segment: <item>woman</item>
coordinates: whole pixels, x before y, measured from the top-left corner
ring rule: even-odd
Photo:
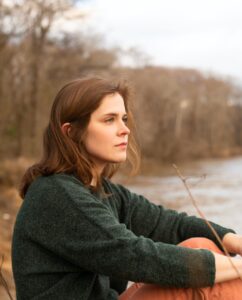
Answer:
[[[239,276],[228,260],[215,245],[216,240],[203,220],[152,204],[142,196],[131,192],[121,185],[112,183],[110,179],[117,170],[119,165],[128,159],[134,168],[138,165],[138,152],[133,133],[133,120],[130,108],[130,96],[129,89],[125,83],[115,83],[109,80],[95,77],[87,77],[70,82],[59,91],[53,103],[49,123],[44,135],[44,151],[42,160],[27,170],[23,178],[20,192],[24,200],[17,217],[14,231],[12,249],[12,262],[18,300],[37,299],[107,300],[116,299],[180,299],[184,299],[193,299],[195,294],[202,297],[211,297],[219,290],[225,291],[227,287],[242,292],[242,288]],[[232,230],[213,224],[220,237],[229,251],[234,254],[242,254],[242,237],[235,234]],[[202,248],[204,243],[212,250],[187,248],[194,240],[184,241],[197,236],[204,237],[191,247]],[[237,268],[242,271],[242,260],[232,258]],[[136,283],[126,290],[128,280]]]

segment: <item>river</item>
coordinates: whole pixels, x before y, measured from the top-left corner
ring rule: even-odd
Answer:
[[[242,219],[241,215],[242,209],[242,156],[230,159],[213,159],[198,161],[181,165],[177,165],[179,169],[187,179],[186,181],[195,200],[199,208],[209,220],[233,229],[238,233],[242,234]],[[143,195],[156,204],[161,204],[169,208],[173,208],[179,211],[185,211],[191,215],[198,215],[186,190],[184,185],[173,167],[168,167],[159,174],[140,175],[131,181],[125,184],[130,190]],[[164,172],[167,173],[164,177]]]

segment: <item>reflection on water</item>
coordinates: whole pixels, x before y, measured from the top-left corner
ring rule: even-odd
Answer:
[[[208,219],[233,229],[242,235],[242,219],[240,214],[242,210],[242,157],[225,160],[207,160],[185,165],[177,165],[185,177],[189,177],[188,182],[191,191],[199,207]],[[197,215],[196,211],[190,199],[180,178],[176,175],[176,171],[169,170],[174,174],[167,176],[139,176],[127,186],[133,191],[143,195],[156,204],[161,204],[167,207],[176,209],[179,211],[185,211],[193,215]]]

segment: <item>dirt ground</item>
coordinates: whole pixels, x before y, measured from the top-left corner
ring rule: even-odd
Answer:
[[[12,298],[16,300],[15,293],[15,289],[12,272],[11,259],[11,243],[13,228],[17,212],[20,205],[22,201],[18,195],[17,190],[14,188],[0,187],[0,266],[2,265],[1,269],[1,273],[6,281],[8,285]],[[0,300],[7,300],[11,299],[3,287],[2,283],[1,281],[0,288]],[[3,256],[3,261],[1,260]]]

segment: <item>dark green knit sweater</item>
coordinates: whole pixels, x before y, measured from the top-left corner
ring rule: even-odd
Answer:
[[[206,250],[196,250],[183,248],[175,245],[185,239],[196,236],[203,236],[215,240],[203,220],[170,210],[166,210],[161,206],[154,205],[142,196],[132,193],[121,185],[112,184],[108,179],[103,179],[103,186],[106,192],[113,194],[107,198],[102,198],[88,189],[74,176],[61,174],[44,177],[40,177],[31,184],[17,217],[13,235],[12,254],[13,270],[18,300],[39,299],[50,300],[111,300],[118,299],[118,295],[124,291],[128,281],[154,283],[162,286],[185,287],[211,286],[214,282],[215,272],[214,254]],[[230,230],[214,225],[221,238]]]

